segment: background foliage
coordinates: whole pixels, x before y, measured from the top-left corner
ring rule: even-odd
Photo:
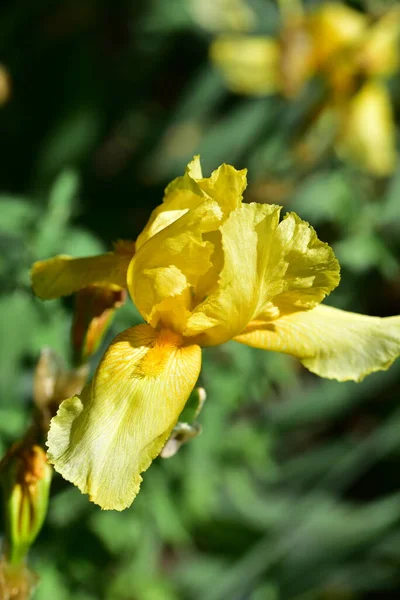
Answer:
[[[308,95],[291,104],[278,97],[251,99],[229,93],[208,58],[208,46],[217,33],[233,27],[243,18],[235,0],[101,0],[43,0],[39,2],[6,0],[0,8],[0,57],[10,76],[1,85],[10,87],[10,97],[0,109],[1,140],[0,195],[0,452],[22,434],[30,416],[34,364],[42,347],[50,346],[67,358],[71,300],[42,303],[33,297],[28,283],[31,262],[59,253],[81,256],[98,253],[118,238],[135,238],[161,196],[164,185],[179,173],[194,153],[201,153],[206,174],[223,162],[249,168],[248,199],[281,203],[312,223],[323,239],[332,243],[342,265],[342,284],[329,301],[340,307],[381,316],[400,313],[400,166],[392,178],[375,179],[332,156],[311,167],[302,170],[289,160],[289,138]],[[360,384],[331,382],[314,377],[289,357],[261,352],[233,343],[207,351],[201,381],[209,395],[201,417],[204,432],[170,460],[157,460],[146,474],[141,493],[130,509],[122,513],[102,512],[60,477],[54,479],[48,520],[31,553],[31,563],[42,579],[34,600],[314,600],[398,597],[400,586],[400,362]],[[274,2],[255,0],[248,4],[261,31],[276,31],[278,15]],[[141,319],[129,303],[118,314],[109,337]],[[379,0],[351,3],[363,11],[379,8]],[[399,113],[399,83],[394,80],[392,88],[397,118]]]

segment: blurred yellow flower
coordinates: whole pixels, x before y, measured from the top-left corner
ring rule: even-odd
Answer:
[[[237,30],[241,31],[246,30],[253,25],[254,15],[247,3],[242,0],[190,0],[187,4],[187,9],[198,24],[203,27],[211,31],[232,30]]]
[[[294,99],[312,77],[320,76],[325,83],[327,90],[325,105],[327,111],[335,113],[337,128],[337,149],[339,153],[377,176],[389,175],[395,169],[395,156],[394,123],[390,99],[382,78],[393,75],[399,68],[400,7],[395,6],[376,22],[372,23],[368,16],[340,3],[327,2],[309,14],[283,14],[283,25],[279,38],[239,35],[218,36],[210,47],[210,57],[222,74],[228,86],[235,92],[253,95],[265,95],[279,93]]]
[[[265,37],[247,36],[236,34],[231,34],[218,37],[211,46],[210,51],[211,58],[221,71],[229,88],[234,92],[253,95],[264,95],[276,93],[281,87],[281,81],[280,60],[281,54],[278,41],[274,39]]]
[[[32,275],[34,290],[43,297],[54,297],[56,289],[65,293],[98,281],[127,286],[134,302],[146,322],[123,332],[115,338],[104,355],[91,382],[82,393],[64,401],[52,423],[48,438],[49,458],[57,470],[103,508],[121,510],[130,505],[139,490],[142,473],[163,448],[197,380],[201,365],[201,347],[219,345],[231,339],[255,347],[287,353],[299,358],[308,369],[321,376],[341,380],[359,380],[376,370],[387,369],[400,353],[400,317],[380,318],[358,315],[319,304],[339,283],[339,265],[329,245],[320,241],[311,226],[291,212],[280,221],[280,206],[241,202],[246,183],[246,171],[223,165],[203,179],[198,156],[188,166],[184,175],[174,180],[166,189],[164,202],[154,210],[147,225],[136,241],[136,253],[125,263],[117,253],[92,259],[70,260],[57,258],[34,265]]]
[[[396,163],[396,149],[394,117],[388,92],[384,86],[375,81],[370,81],[363,86],[351,99],[346,106],[341,108],[341,127],[337,138],[336,147],[337,152],[345,158],[352,159],[361,165],[365,165],[373,174],[384,176],[393,171]]]

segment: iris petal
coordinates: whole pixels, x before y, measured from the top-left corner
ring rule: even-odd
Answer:
[[[247,184],[246,176],[247,170],[245,169],[239,171],[229,165],[223,164],[207,178],[203,178],[199,155],[195,156],[187,166],[184,175],[173,180],[166,188],[163,201],[152,213],[148,222],[136,242],[137,249],[164,228],[173,223],[186,213],[190,209],[194,209],[204,201],[212,199],[218,204],[225,216],[232,210],[239,206],[242,200],[242,194]]]
[[[132,252],[112,252],[102,255],[85,258],[73,258],[69,256],[60,255],[48,260],[39,261],[34,264],[31,273],[32,286],[35,294],[43,299],[52,299],[71,294],[91,285],[107,286],[115,286],[121,288],[127,288],[126,277],[129,264],[134,252],[132,248]]]
[[[131,504],[139,490],[142,479],[140,475],[160,452],[169,436],[198,378],[201,362],[201,351],[197,345],[182,346],[182,338],[177,334],[167,330],[157,332],[148,325],[139,325],[122,333],[116,337],[103,357],[91,385],[85,387],[80,396],[75,396],[64,401],[52,422],[48,438],[49,458],[63,477],[78,486],[81,491],[90,495],[91,500],[105,509],[122,510]]]
[[[339,283],[339,266],[330,247],[318,239],[315,232],[309,225],[294,214],[290,214],[279,223],[280,207],[273,205],[252,204],[244,204],[234,211],[220,227],[224,257],[218,283],[205,300],[196,307],[188,320],[184,335],[195,339],[201,345],[214,345],[222,343],[239,334],[251,320],[260,315],[272,317],[308,309],[316,305]]]
[[[400,316],[383,318],[366,316],[321,305],[309,311],[299,312],[271,321],[256,321],[250,324],[243,333],[235,338],[235,340],[253,347],[290,354],[300,359],[305,367],[322,377],[343,381],[350,380],[359,381],[372,372],[387,369],[400,354]]]
[[[128,273],[128,285],[132,298],[142,315],[151,325],[156,326],[160,318],[160,314],[158,310],[164,302],[171,298],[179,298],[179,302],[176,302],[175,311],[182,315],[182,310],[191,310],[191,290],[196,288],[197,281],[213,267],[210,258],[214,249],[213,243],[205,239],[204,234],[217,229],[223,218],[222,211],[216,202],[207,200],[196,208],[191,210],[154,236],[139,248],[130,266]],[[174,306],[168,302],[169,307],[174,311]]]

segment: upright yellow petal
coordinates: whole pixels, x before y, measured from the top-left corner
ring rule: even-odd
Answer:
[[[238,171],[234,167],[224,164],[217,169],[207,178],[203,178],[199,155],[195,156],[187,166],[184,175],[173,180],[166,188],[163,201],[152,213],[148,222],[135,243],[138,250],[143,244],[160,231],[177,220],[186,213],[189,209],[193,209],[206,200],[211,199],[218,203],[222,211],[226,216],[241,203],[243,192],[247,184],[246,175],[247,169]]]
[[[223,213],[216,202],[209,200],[204,202],[196,208],[190,210],[176,221],[160,231],[139,248],[128,271],[128,286],[133,300],[145,320],[155,327],[163,314],[162,325],[182,331],[188,313],[191,309],[194,291],[200,278],[212,268],[211,256],[214,250],[214,244],[206,238],[206,234],[217,229],[223,218]]]
[[[218,169],[214,170],[209,178],[202,178],[197,180],[197,184],[207,197],[216,201],[223,212],[224,216],[228,216],[232,210],[236,209],[242,203],[243,193],[247,185],[247,169],[237,170],[232,165],[223,164]]]
[[[227,220],[220,226],[223,252],[223,266],[217,284],[202,302],[197,305],[188,320],[184,335],[195,339],[201,345],[214,345],[222,343],[240,333],[252,319],[259,315],[275,317],[315,306],[336,286],[339,280],[339,266],[330,247],[319,241],[313,229],[293,213],[279,223],[280,206],[253,203],[243,205],[231,213]]]
[[[197,380],[201,364],[201,352],[199,347],[194,345],[184,346],[179,335],[167,330],[157,332],[148,325],[140,325],[122,333],[116,337],[105,354],[96,372],[92,385],[85,388],[80,396],[75,396],[63,402],[51,425],[48,438],[49,458],[59,472],[104,509],[122,510],[130,505],[139,491],[141,480],[140,473],[146,470],[165,444]]]
[[[337,144],[338,153],[346,159],[350,160],[377,176],[386,176],[394,171],[396,163],[395,129],[394,116],[388,91],[382,83],[371,81],[364,85],[351,101],[344,111],[342,128]]]
[[[130,247],[125,246],[121,249],[101,255],[85,258],[74,258],[63,254],[50,259],[34,263],[31,273],[31,280],[34,293],[42,299],[52,299],[71,294],[90,285],[127,287],[126,277],[129,264],[134,252],[134,244],[130,242]]]
[[[276,93],[279,89],[281,84],[279,68],[280,52],[278,41],[271,38],[229,35],[217,38],[212,44],[210,50],[210,57],[222,74],[229,88],[238,93],[256,95],[266,95]]]
[[[200,156],[195,156],[186,168],[184,175],[173,180],[166,188],[162,205],[158,208],[164,210],[178,210],[196,208],[201,200],[211,199],[217,202],[225,215],[241,204],[243,193],[247,185],[247,169],[239,170],[230,165],[223,164],[212,172],[209,177],[203,177],[200,160]],[[192,196],[187,193],[191,192]]]
[[[199,155],[195,156],[189,163],[186,168],[184,175],[175,179],[166,187],[164,195],[163,203],[153,210],[148,222],[136,241],[136,248],[138,249],[153,236],[186,213],[188,209],[197,207],[204,199],[204,195],[197,183],[197,180],[202,178],[202,173]]]
[[[249,325],[243,333],[235,338],[235,340],[253,347],[290,354],[300,359],[304,366],[321,377],[343,381],[350,380],[359,381],[372,372],[387,369],[400,354],[400,316],[384,318],[370,317],[321,305],[309,311],[295,313],[270,321],[255,321]]]
[[[237,170],[232,166],[223,164],[208,177],[203,177],[199,157],[195,157],[188,165],[184,176],[179,177],[167,186],[163,203],[153,213],[146,228],[137,241],[137,252],[128,274],[130,292],[135,303],[144,318],[155,328],[159,324],[182,332],[192,309],[217,282],[221,266],[222,248],[219,227],[226,219],[230,213],[242,204],[243,192],[247,183],[246,170]]]

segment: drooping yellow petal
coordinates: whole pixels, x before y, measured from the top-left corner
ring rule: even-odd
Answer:
[[[386,176],[394,171],[396,163],[396,151],[394,117],[388,91],[382,83],[371,81],[363,86],[350,102],[344,111],[343,118],[343,123],[337,145],[338,153],[346,159],[350,160],[377,176]]]
[[[206,200],[211,199],[217,202],[226,216],[241,203],[243,192],[247,184],[246,175],[247,169],[238,171],[234,167],[224,164],[217,169],[207,178],[203,178],[199,155],[195,156],[187,166],[184,175],[173,180],[166,188],[163,201],[152,213],[146,226],[139,236],[136,242],[137,250],[147,241],[157,233],[184,215],[189,209],[193,209]]]
[[[148,325],[139,325],[118,335],[107,350],[96,372],[92,384],[83,389],[82,394],[64,401],[52,422],[48,438],[49,458],[59,472],[104,509],[122,510],[131,504],[138,492],[142,478],[139,474],[147,469],[154,458],[159,454],[170,434],[198,377],[201,364],[201,352],[199,347],[194,345],[184,346],[180,336],[168,330],[157,332]]]
[[[280,78],[279,67],[280,51],[278,41],[271,38],[228,35],[219,37],[210,45],[210,58],[221,72],[229,88],[236,92],[244,94],[266,95],[276,93],[280,87]]]
[[[261,320],[252,322],[243,333],[235,338],[239,342],[258,348],[290,354],[300,359],[304,366],[321,377],[343,381],[350,380],[359,381],[372,372],[387,369],[400,354],[400,316],[384,318],[370,317],[321,305],[311,310],[287,315],[278,319],[262,322]]]
[[[259,315],[275,317],[315,306],[339,283],[339,266],[330,247],[318,240],[315,232],[309,225],[294,214],[290,214],[279,224],[280,206],[253,203],[243,205],[231,213],[227,220],[220,226],[223,252],[223,265],[217,285],[195,309],[188,320],[184,335],[195,339],[200,345],[214,345],[222,343],[240,333],[252,319]]]
[[[115,252],[110,252],[102,255],[85,258],[74,258],[62,254],[51,259],[35,262],[32,268],[31,277],[33,292],[42,299],[52,299],[71,294],[90,285],[127,287],[126,279],[128,266],[134,253],[134,246],[132,242],[129,248],[125,245],[121,250],[117,247]]]

